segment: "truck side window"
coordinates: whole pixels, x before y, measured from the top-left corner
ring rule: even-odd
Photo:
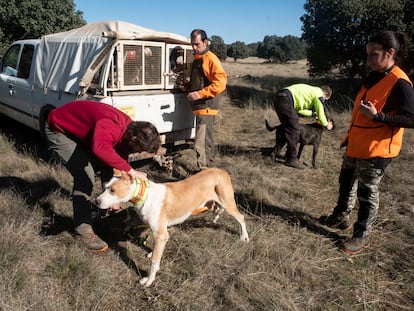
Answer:
[[[34,51],[34,47],[35,46],[26,44],[27,45],[24,45],[19,64],[17,77],[21,78],[26,79],[29,77],[32,60]]]
[[[4,56],[2,60],[1,69],[1,73],[7,75],[16,77],[17,75],[17,66],[19,53],[20,49],[20,45],[16,44],[9,48],[9,49]]]

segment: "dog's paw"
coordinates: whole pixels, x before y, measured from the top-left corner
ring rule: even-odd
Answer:
[[[248,235],[246,234],[242,234],[240,238],[241,240],[241,241],[245,242],[249,242],[250,240]]]
[[[141,285],[145,288],[150,286],[152,283],[152,281],[150,282],[148,277],[145,277],[143,278],[139,281]]]

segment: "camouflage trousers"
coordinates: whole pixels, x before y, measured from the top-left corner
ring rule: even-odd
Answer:
[[[372,230],[372,226],[376,219],[379,206],[379,185],[381,180],[384,175],[387,166],[391,160],[383,159],[389,161],[379,161],[379,159],[358,159],[349,157],[345,155],[343,161],[339,178],[339,197],[335,208],[333,214],[340,218],[347,216],[351,213],[358,198],[359,207],[357,221],[354,225],[353,237],[361,237],[368,236]]]

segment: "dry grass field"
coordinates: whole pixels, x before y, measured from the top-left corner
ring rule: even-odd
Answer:
[[[156,281],[150,288],[143,289],[137,281],[149,271],[149,260],[145,257],[147,250],[123,233],[125,212],[109,218],[97,218],[96,229],[110,243],[110,250],[100,255],[89,253],[73,236],[70,194],[71,178],[64,168],[48,158],[38,134],[0,116],[0,311],[127,310],[228,310],[247,311],[266,310],[414,310],[413,184],[414,132],[407,129],[401,155],[392,163],[381,185],[381,201],[379,214],[372,237],[372,248],[351,257],[338,251],[338,242],[350,233],[332,230],[319,224],[318,216],[330,213],[336,202],[342,151],[337,147],[346,130],[350,114],[349,110],[339,112],[328,106],[329,114],[337,124],[335,131],[324,133],[317,160],[318,169],[311,168],[311,146],[306,146],[302,159],[308,167],[302,172],[272,161],[269,152],[274,144],[274,133],[267,132],[264,122],[266,117],[272,125],[279,123],[276,115],[269,107],[272,92],[283,84],[308,80],[305,62],[283,65],[265,64],[249,59],[236,62],[226,61],[224,65],[229,75],[229,89],[216,124],[217,155],[214,166],[226,169],[231,175],[239,208],[245,215],[251,241],[245,244],[239,240],[239,225],[225,213],[214,225],[209,214],[194,216],[183,224],[170,228],[170,236]],[[195,156],[191,148],[174,152],[175,167],[172,177],[150,163],[133,163],[148,172],[151,179],[158,182],[181,179],[194,167]],[[342,94],[340,90],[333,90],[338,98],[349,98],[352,94]],[[97,178],[96,193],[101,186]]]
[[[224,63],[223,61],[223,65],[230,78],[234,77],[239,76],[251,75],[257,77],[262,77],[268,75],[276,75],[280,77],[301,77],[303,78],[308,77],[306,64],[306,60],[293,61],[287,64],[270,64],[265,62],[261,59],[254,57],[250,57],[245,59],[240,59],[235,62],[229,57]]]

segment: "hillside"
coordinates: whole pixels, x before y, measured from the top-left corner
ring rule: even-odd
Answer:
[[[272,64],[236,63],[224,62],[229,75],[230,93],[223,103],[216,125],[217,154],[214,166],[226,169],[231,175],[239,208],[245,215],[251,240],[248,244],[239,241],[239,225],[228,215],[222,214],[217,224],[213,224],[208,213],[193,217],[184,224],[170,228],[170,236],[155,284],[147,289],[142,289],[137,280],[148,273],[149,265],[145,249],[123,234],[125,213],[98,220],[97,229],[110,244],[110,251],[100,255],[90,254],[74,237],[71,225],[70,176],[64,168],[48,158],[38,135],[6,118],[0,117],[0,240],[0,311],[43,310],[240,310],[412,310],[414,306],[414,244],[412,186],[414,147],[414,131],[407,130],[401,155],[392,163],[381,185],[381,201],[380,210],[372,238],[372,247],[361,254],[349,256],[338,251],[337,244],[348,234],[328,229],[318,223],[319,216],[330,213],[336,202],[342,151],[337,147],[347,128],[350,112],[328,111],[337,124],[334,131],[324,133],[317,160],[318,169],[310,168],[311,147],[306,147],[302,158],[308,167],[302,172],[272,161],[268,154],[274,144],[274,133],[267,132],[264,121],[266,117],[272,125],[279,124],[276,114],[268,106],[268,75],[272,72],[284,81],[303,81],[307,72],[290,69],[294,74]],[[174,152],[175,169],[172,177],[150,163],[134,163],[138,167],[147,171],[151,179],[159,182],[184,178],[194,165],[195,157],[192,149]],[[254,94],[236,93],[247,89],[255,90]],[[100,185],[97,180],[96,194]]]

